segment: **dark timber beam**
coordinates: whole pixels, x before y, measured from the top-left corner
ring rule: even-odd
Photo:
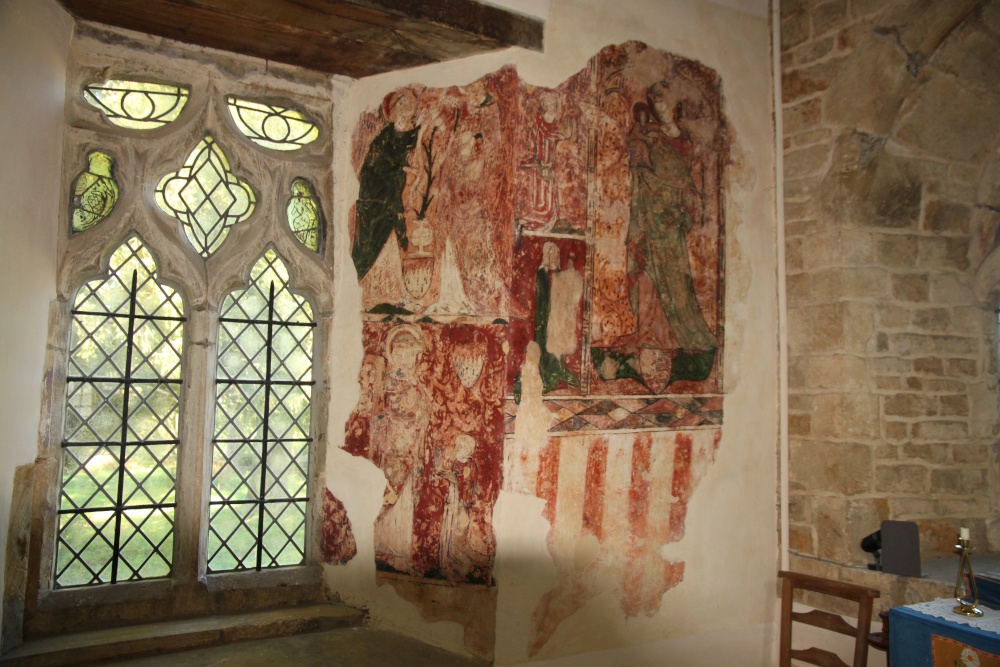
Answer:
[[[76,18],[115,26],[192,44],[214,48],[355,78],[368,76],[515,46],[541,51],[544,25],[540,20],[469,0],[58,0]]]

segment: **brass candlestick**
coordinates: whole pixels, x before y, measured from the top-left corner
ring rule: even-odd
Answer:
[[[971,617],[980,617],[984,615],[983,611],[978,608],[979,599],[978,590],[971,562],[970,555],[973,551],[968,529],[962,528],[959,535],[958,544],[956,544],[956,553],[960,556],[960,560],[954,596],[959,604],[952,610],[958,614]],[[966,577],[967,572],[967,590],[963,590],[963,581]],[[971,598],[971,602],[966,601]]]

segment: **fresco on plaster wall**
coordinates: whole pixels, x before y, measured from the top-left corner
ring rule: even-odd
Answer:
[[[511,302],[520,306],[519,311],[531,316],[511,317],[509,331],[511,353],[508,377],[515,401],[519,400],[521,391],[520,374],[528,342],[533,340],[540,348],[539,370],[545,395],[580,395],[583,372],[583,303],[587,250],[585,240],[526,235],[518,240],[514,258],[514,280],[511,285]]]
[[[522,85],[520,111],[524,117],[517,140],[519,155],[532,151],[550,156],[542,171],[549,181],[536,184],[535,171],[518,169],[510,334],[511,345],[508,387],[511,399],[504,408],[508,434],[512,434],[521,393],[521,373],[527,342],[534,340],[541,349],[539,365],[552,433],[720,426],[722,421],[723,245],[722,170],[729,153],[718,76],[698,63],[634,43],[603,49],[584,70],[556,89],[540,89]],[[538,210],[555,211],[544,222]],[[583,275],[582,300],[576,286]]]
[[[512,68],[506,68],[465,86],[442,89],[407,87],[387,95],[380,108],[363,116],[355,133],[354,161],[359,177],[359,196],[352,215],[352,257],[362,287],[363,305],[366,313],[412,315],[443,321],[469,316],[490,321],[506,313],[512,232],[512,147],[501,138],[511,135],[516,101],[516,76]]]
[[[655,616],[667,591],[683,581],[686,562],[664,557],[664,548],[684,538],[687,503],[715,457],[722,425],[723,247],[722,169],[729,155],[718,76],[698,63],[633,43],[605,48],[583,71],[555,90],[530,92],[540,99],[553,96],[575,132],[585,135],[585,151],[554,151],[555,223],[532,224],[529,215],[516,220],[508,382],[510,397],[505,406],[505,490],[544,498],[549,522],[548,548],[557,570],[557,584],[543,595],[533,615],[527,651],[536,656],[563,622],[599,595],[613,595],[625,616]],[[561,197],[560,178],[578,178],[587,185],[583,225],[575,225],[571,196]],[[520,412],[533,424],[548,427],[542,436],[517,428]],[[575,290],[558,284],[575,285],[577,272],[583,276],[582,301]],[[566,143],[573,134],[567,128],[557,136]],[[557,322],[556,345],[551,344],[553,319]],[[534,201],[516,203],[519,212]]]
[[[389,322],[366,322],[363,332],[366,353],[362,369],[362,401],[348,423],[345,450],[373,461],[387,475],[387,485],[375,528],[376,559],[379,570],[417,577],[475,583],[491,583],[495,540],[492,531],[492,509],[499,491],[502,451],[502,400],[505,366],[501,326]]]
[[[586,232],[587,181],[586,177],[588,148],[587,123],[589,119],[582,102],[586,101],[589,82],[585,72],[581,72],[556,89],[540,88],[521,82],[518,93],[518,130],[512,140],[516,146],[515,199],[515,223],[519,232],[582,235]]]
[[[375,529],[376,560],[380,570],[411,578],[491,585],[495,541],[490,523],[499,488],[543,497],[552,526],[548,544],[560,578],[536,610],[531,650],[538,652],[558,626],[594,596],[614,590],[626,615],[655,615],[664,593],[683,579],[685,563],[664,559],[660,549],[683,538],[687,502],[714,457],[722,424],[723,246],[722,170],[728,154],[719,78],[703,65],[635,43],[605,48],[578,74],[551,90],[527,85],[508,67],[462,87],[431,89],[410,86],[393,92],[358,122],[353,157],[361,187],[352,217],[352,258],[360,280],[365,321],[360,403],[348,423],[347,451],[374,461],[388,478]],[[518,417],[527,409],[539,433],[518,434]],[[587,567],[574,565],[579,543],[595,555]]]
[[[592,142],[598,147],[591,186],[593,257],[590,366],[590,392],[604,394],[693,394],[718,392],[721,388],[722,312],[722,212],[721,171],[727,153],[718,77],[711,70],[693,61],[631,44],[605,49],[593,62],[598,121],[593,126]]]
[[[561,623],[599,595],[612,594],[626,617],[655,615],[666,592],[682,581],[686,562],[662,556],[663,547],[684,539],[687,504],[714,459],[722,431],[714,429],[672,432],[593,435],[550,438],[544,445],[515,456],[508,450],[505,467],[505,486],[510,490],[532,493],[545,501],[544,516],[551,524],[547,545],[556,567],[557,584],[543,595],[532,617],[533,634],[527,642],[530,656],[538,653]]]
[[[388,476],[384,502],[375,526],[376,561],[380,570],[412,577],[491,585],[495,540],[492,530],[492,510],[500,485],[506,357],[506,323],[512,244],[513,146],[502,138],[512,136],[516,116],[517,82],[513,68],[506,68],[466,85],[442,89],[408,86],[387,95],[379,108],[363,116],[355,133],[354,161],[359,179],[359,196],[352,215],[352,258],[359,277],[366,320],[361,403],[349,422],[347,451],[370,458]]]

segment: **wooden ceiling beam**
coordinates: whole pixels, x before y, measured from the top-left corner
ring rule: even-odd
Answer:
[[[471,0],[352,0],[357,3],[401,13],[409,18],[432,22],[447,26],[459,31],[494,40],[499,44],[507,46],[517,46],[538,51],[542,51],[544,22],[517,13]]]
[[[543,26],[541,21],[469,0],[141,0],[58,0],[75,17],[197,45],[229,51],[326,72],[358,78],[514,46],[541,50]]]

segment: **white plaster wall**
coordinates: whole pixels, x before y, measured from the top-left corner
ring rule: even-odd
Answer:
[[[374,623],[462,653],[462,627],[452,622],[428,623],[388,586],[376,587],[372,527],[381,502],[385,477],[369,462],[343,453],[343,427],[358,398],[357,374],[362,358],[359,290],[349,252],[347,220],[359,187],[349,159],[353,126],[362,112],[377,105],[388,91],[413,82],[435,87],[466,84],[509,63],[516,64],[520,77],[533,85],[556,86],[582,68],[604,46],[636,39],[713,67],[722,77],[726,116],[733,131],[733,157],[726,203],[726,281],[725,422],[716,460],[696,491],[688,508],[686,537],[663,555],[688,563],[683,583],[666,593],[659,612],[652,617],[625,618],[614,598],[596,598],[563,624],[535,660],[544,665],[585,665],[582,657],[557,660],[575,654],[611,651],[600,664],[650,664],[705,665],[709,664],[772,665],[773,621],[777,569],[776,502],[778,416],[777,298],[770,30],[765,18],[700,0],[552,0],[547,22],[544,53],[513,50],[346,83],[337,100],[335,161],[336,305],[331,349],[337,350],[330,418],[331,450],[327,459],[327,484],[347,509],[358,543],[358,556],[345,566],[326,567],[328,588],[347,602],[368,607]],[[546,546],[547,523],[541,516],[542,500],[503,493],[493,515],[498,544],[497,665],[527,663],[526,635],[537,600],[554,584],[554,567]]]
[[[0,145],[4,148],[0,165],[0,373],[0,525],[0,573],[3,569],[14,467],[34,461],[38,446],[38,427],[49,305],[55,296],[56,252],[64,106],[66,57],[72,32],[72,18],[53,0],[0,0]],[[4,582],[0,575],[0,594]]]

